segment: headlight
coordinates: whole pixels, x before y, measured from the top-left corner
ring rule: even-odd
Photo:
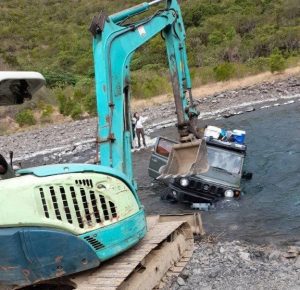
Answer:
[[[180,185],[183,187],[187,187],[189,184],[189,180],[186,178],[181,178],[180,181]]]
[[[234,196],[234,192],[233,191],[229,189],[230,190],[226,190],[224,194],[225,196],[225,197],[229,198],[233,198]]]

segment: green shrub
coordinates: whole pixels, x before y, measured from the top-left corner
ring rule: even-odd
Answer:
[[[286,62],[284,58],[278,50],[275,50],[271,55],[269,59],[270,70],[272,73],[277,72],[283,72],[286,67]]]
[[[79,104],[75,104],[72,109],[71,113],[70,114],[72,118],[73,119],[75,120],[80,119],[81,116],[83,112],[82,113],[82,109],[80,105]]]
[[[120,1],[99,0],[83,1],[25,1],[7,0],[1,2],[0,22],[1,32],[1,43],[0,52],[2,61],[14,70],[32,70],[41,71],[45,76],[49,87],[66,86],[77,86],[77,82],[86,77],[93,78],[92,39],[87,31],[87,27],[96,11],[101,11],[104,7],[108,14],[120,11]],[[295,54],[299,55],[299,0],[191,0],[181,1],[182,14],[187,32],[187,45],[190,62],[189,66],[202,67],[213,67],[222,62],[230,60],[245,62],[255,57],[269,58],[275,48],[280,48],[284,56]],[[148,64],[157,65],[166,69],[167,65],[164,40],[159,35],[141,48],[134,54],[130,69],[138,71]],[[122,8],[128,8],[140,2],[136,0],[127,0],[122,2]],[[224,59],[224,51],[230,49],[238,58]],[[150,14],[141,14],[134,19],[130,19],[127,24],[147,16]],[[38,23],[38,29],[32,29],[32,18]],[[93,94],[84,94],[90,98]],[[238,38],[238,44],[235,43]]]
[[[209,38],[209,43],[213,45],[218,45],[222,43],[224,38],[224,36],[221,31],[216,30],[214,31],[210,34],[208,40]]]
[[[214,70],[215,79],[218,81],[223,81],[228,80],[233,76],[235,72],[235,68],[233,64],[231,63],[226,62],[226,63],[221,64],[215,67],[214,66],[213,72]]]
[[[140,98],[140,99],[153,97],[158,95],[167,93],[171,91],[171,84],[168,78],[169,74],[166,70],[160,70],[162,71],[156,70],[157,71],[151,70],[141,70],[132,74],[132,95],[136,98]]]
[[[90,115],[95,116],[97,113],[97,109],[96,98],[95,93],[91,94],[93,95],[89,94],[85,96],[83,104],[84,108]]]
[[[77,90],[73,87],[70,86],[63,89],[61,88],[56,89],[56,95],[59,105],[59,112],[65,116],[70,116],[74,119],[79,119],[83,112],[82,107],[82,103],[83,103],[85,99],[81,98],[81,92]]]
[[[46,81],[48,87],[54,87],[71,85],[75,85],[77,81],[76,77],[75,76],[68,73],[63,73],[47,72],[42,73],[44,74]]]
[[[65,116],[70,116],[75,104],[75,102],[73,98],[74,92],[74,91],[73,87],[68,87],[64,88],[58,88],[54,91],[56,91],[56,97],[58,101],[59,108],[59,112]]]
[[[254,73],[259,73],[265,71],[267,71],[269,68],[269,59],[270,58],[261,57],[257,58],[251,59],[246,62],[246,66],[250,69],[250,72],[256,74]]]
[[[96,96],[94,86],[94,79],[90,78],[83,78],[78,81],[78,82],[74,88],[74,100],[81,105],[81,110],[83,109],[91,115],[96,115],[97,111],[96,110]]]
[[[215,80],[213,68],[205,66],[206,67],[202,67],[196,70],[191,70],[192,72],[192,81],[193,87],[197,87],[214,81]]]
[[[47,123],[52,121],[51,116],[52,115],[54,110],[53,109],[52,105],[48,104],[45,104],[42,109],[41,112],[42,112],[41,115],[41,122],[43,123]]]
[[[21,111],[16,115],[16,121],[20,126],[31,125],[35,125],[36,123],[36,121],[32,111],[28,109]]]

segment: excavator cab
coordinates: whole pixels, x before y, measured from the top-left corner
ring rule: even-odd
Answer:
[[[44,78],[40,73],[36,72],[14,71],[0,71],[0,106],[5,106],[18,105],[24,103],[24,101],[31,98],[46,82]]]

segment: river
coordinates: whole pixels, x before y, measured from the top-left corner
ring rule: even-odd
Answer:
[[[244,240],[257,243],[273,243],[278,245],[293,244],[300,240],[300,103],[297,99],[293,104],[278,106],[262,109],[258,109],[254,112],[238,115],[225,119],[204,121],[208,124],[229,128],[243,129],[247,132],[246,141],[248,148],[245,166],[245,170],[253,173],[252,180],[243,182],[242,186],[244,194],[239,201],[223,202],[218,203],[215,208],[202,214],[205,227],[207,233],[217,235],[227,240]],[[148,176],[147,171],[151,150],[147,149],[134,153],[134,169],[139,187],[139,194],[148,214],[159,214],[191,212],[192,210],[186,204],[171,204],[160,200],[160,195],[163,189],[158,185],[151,186],[152,181]],[[29,166],[47,164],[58,162],[83,162],[95,155],[95,149],[82,152],[71,152],[59,159],[57,154],[48,154],[28,159],[22,163],[25,167]],[[152,134],[153,137],[160,135],[174,139],[177,135],[175,126],[161,129]]]
[[[258,243],[293,244],[300,240],[300,104],[298,102],[288,105],[274,107],[219,120],[209,121],[209,124],[230,128],[245,129],[247,133],[246,142],[248,147],[245,167],[246,171],[254,172],[252,180],[243,182],[242,186],[244,194],[239,201],[229,202],[221,202],[212,210],[203,214],[203,219],[207,232],[222,236],[226,239],[241,239]],[[172,128],[165,128],[155,134],[171,137],[176,136],[176,130]],[[182,207],[173,203],[173,207]]]

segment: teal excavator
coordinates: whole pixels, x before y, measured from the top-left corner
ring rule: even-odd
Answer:
[[[14,177],[0,179],[0,285],[24,286],[76,273],[97,267],[104,261],[113,257],[128,249],[144,238],[147,229],[144,209],[137,194],[137,186],[133,176],[131,151],[132,135],[130,104],[130,62],[135,51],[160,32],[165,41],[174,96],[180,145],[175,145],[170,155],[168,164],[161,171],[162,179],[174,176],[200,173],[207,170],[206,146],[198,134],[196,123],[199,113],[193,101],[185,43],[185,31],[180,8],[176,0],[156,0],[149,3],[145,3],[109,16],[103,13],[93,19],[90,29],[93,36],[93,44],[98,120],[97,144],[99,164],[59,164],[18,170]],[[139,20],[134,17],[143,13],[163,1],[166,5],[151,15]]]

